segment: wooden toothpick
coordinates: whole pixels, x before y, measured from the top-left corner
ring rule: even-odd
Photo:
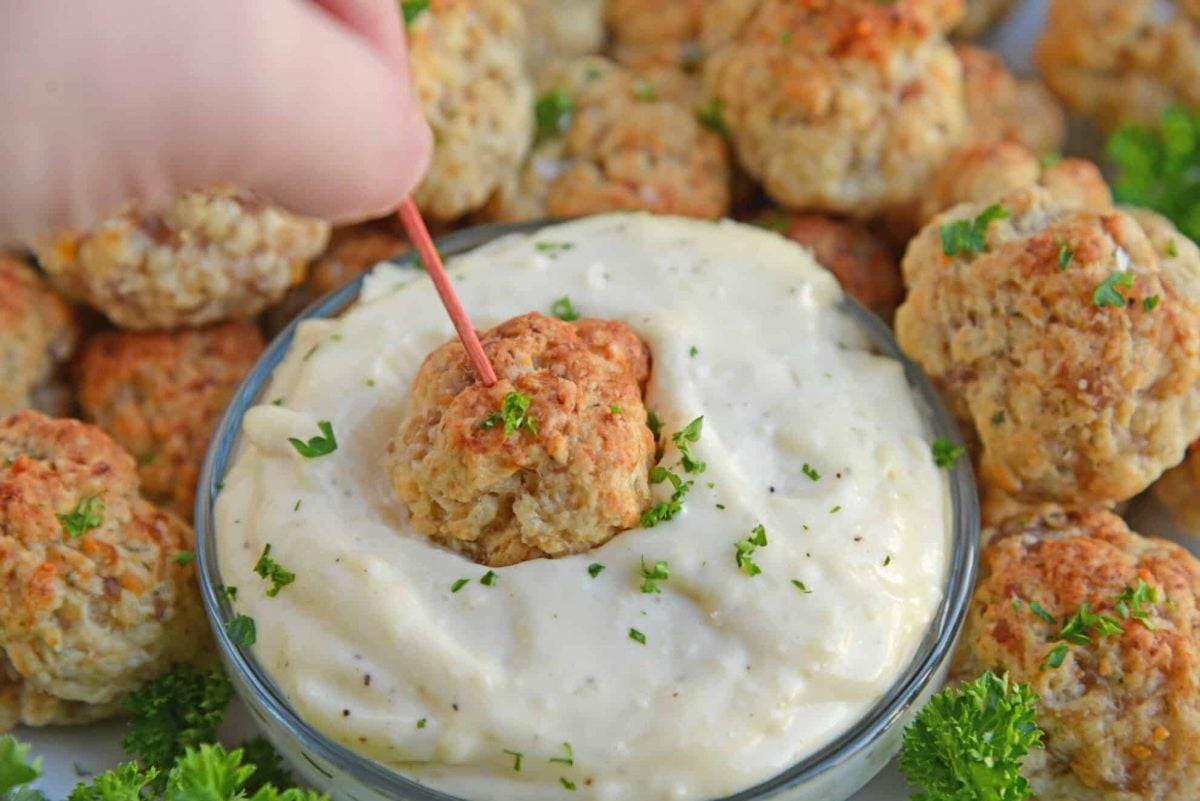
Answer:
[[[409,198],[398,208],[397,213],[414,247],[419,255],[462,342],[478,376],[484,385],[489,387],[495,384],[497,380],[494,370],[487,358],[475,330],[448,277],[440,256],[424,221],[414,202]]]

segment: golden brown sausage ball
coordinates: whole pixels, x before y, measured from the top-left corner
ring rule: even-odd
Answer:
[[[227,319],[251,317],[277,301],[303,277],[307,263],[325,247],[330,227],[322,221],[293,216],[246,192],[231,187],[184,193],[159,213],[145,213],[130,207],[108,218],[89,231],[64,233],[43,239],[36,248],[41,265],[60,288],[102,311],[118,327],[140,330],[194,326]]]
[[[705,0],[606,0],[605,18],[612,35],[612,50],[614,58],[621,63],[638,67],[653,63],[670,64],[687,69],[698,63],[700,56],[699,39]]]
[[[1200,4],[1192,0],[1053,0],[1050,5],[1047,24],[1036,46],[1035,59],[1049,87],[1072,109],[1097,121],[1108,129],[1127,119],[1152,124],[1172,105],[1200,106]]]
[[[955,50],[963,69],[964,89],[968,122],[968,139],[983,141],[1009,141],[1019,144],[1040,155],[1056,152],[1061,149],[1066,132],[1066,115],[1054,97],[1038,80],[1018,78],[1009,71],[1000,57],[982,48],[970,45],[957,45]]]
[[[966,12],[964,18],[953,30],[955,36],[967,38],[973,38],[984,34],[993,26],[1002,20],[1010,12],[1015,0],[966,0]]]
[[[190,659],[203,649],[207,630],[191,566],[192,533],[185,524],[139,497],[135,461],[97,428],[72,420],[56,420],[28,410],[0,421],[0,622],[0,649],[4,653],[0,697],[0,726],[88,722],[117,713],[123,698],[173,663]]]
[[[903,297],[904,289],[898,264],[882,241],[861,223],[814,214],[790,214],[776,211],[765,216],[760,223],[809,248],[817,262],[834,274],[844,291],[886,320],[890,320]]]
[[[544,73],[539,103],[542,139],[526,164],[501,187],[482,216],[491,221],[512,221],[547,217],[574,217],[607,211],[635,209],[702,218],[722,217],[728,213],[730,201],[730,166],[722,137],[700,125],[690,101],[693,83],[675,69],[661,67],[641,72],[629,71],[604,58],[592,57],[560,64]]]
[[[1153,486],[1154,495],[1168,510],[1177,525],[1191,535],[1200,537],[1200,443],[1192,443],[1182,464],[1168,471]]]
[[[972,681],[987,670],[1030,685],[1038,695],[1036,720],[1045,733],[1045,747],[1027,755],[1023,771],[1037,798],[1086,801],[1193,801],[1200,777],[1200,562],[1176,544],[1132,533],[1118,516],[1106,511],[1066,512],[1048,507],[1035,514],[1019,516],[990,531],[981,559],[980,576],[953,668],[953,679]],[[1064,627],[1079,632],[1071,643],[1060,640]]]
[[[31,267],[13,256],[0,252],[0,377],[0,415],[7,415],[36,404],[40,391],[52,383],[60,365],[72,354],[78,334],[76,322],[69,306],[57,295],[49,289]]]
[[[577,57],[597,53],[604,47],[606,35],[604,20],[604,0],[525,0],[527,11],[529,54],[530,64],[535,71],[550,59]]]
[[[920,202],[918,216],[920,223],[925,223],[938,213],[964,202],[992,202],[1013,191],[1026,188],[1041,187],[1052,193],[1059,204],[1065,208],[1104,210],[1112,205],[1111,191],[1094,163],[1081,159],[1041,159],[1021,145],[1011,142],[973,141],[956,150],[938,167]]]
[[[1134,496],[1179,461],[1188,443],[1200,435],[1197,409],[1200,348],[1200,251],[1157,216],[1141,211],[1138,218],[1121,210],[1085,211],[1066,209],[1045,189],[1013,192],[992,206],[964,203],[935,218],[910,244],[901,266],[909,292],[895,319],[900,346],[930,375],[959,419],[974,430],[982,446],[980,468],[984,479],[1025,501],[1042,500],[1082,505],[1110,504]],[[1149,215],[1161,229],[1152,234],[1138,219]]]
[[[778,203],[790,208],[828,212],[864,218],[914,202],[934,169],[966,133],[966,124],[961,65],[943,35],[946,25],[957,19],[962,3],[908,0],[884,4],[871,0],[831,0],[821,3],[797,3],[792,0],[738,0],[741,23],[724,29],[726,40],[705,61],[705,79],[743,166]],[[706,10],[706,15],[721,13],[728,0]]]
[[[231,397],[264,348],[262,336],[253,323],[238,321],[197,329],[185,329],[172,332],[105,332],[86,341],[76,367],[76,381],[79,401],[84,417],[98,426],[136,459],[143,493],[149,499],[173,510],[186,521],[192,518],[199,474],[212,432]]]
[[[401,429],[389,449],[390,471],[399,496],[409,507],[415,527],[433,540],[490,566],[503,566],[534,558],[562,556],[596,547],[621,530],[634,527],[650,501],[649,474],[655,447],[647,425],[641,387],[649,375],[649,354],[644,344],[622,323],[583,319],[573,324],[533,313],[512,319],[483,334],[482,343],[500,381],[488,389],[478,382],[459,341],[447,343],[431,353],[416,376]],[[528,403],[524,411],[507,419],[520,425],[508,426],[497,417],[503,408],[514,403]]]
[[[533,87],[526,63],[527,36],[525,14],[521,4],[508,0],[430,0],[429,6],[411,21],[408,31],[413,82],[423,110],[433,132],[435,145],[431,167],[413,197],[425,215],[448,222],[480,208],[506,176],[516,171],[531,146],[533,134]]]

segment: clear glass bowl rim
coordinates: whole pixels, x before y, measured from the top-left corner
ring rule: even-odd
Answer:
[[[233,609],[223,594],[216,549],[214,506],[222,478],[235,455],[242,417],[255,403],[288,350],[298,324],[304,320],[337,316],[356,301],[365,275],[361,275],[315,302],[277,334],[236,392],[214,432],[200,478],[195,514],[197,564],[201,594],[219,649],[241,685],[250,689],[262,710],[302,748],[345,771],[381,796],[407,801],[484,801],[456,797],[416,782],[325,737],[296,713],[255,657],[252,649],[234,645],[225,633],[225,624],[234,617]],[[885,695],[853,726],[825,746],[776,776],[745,790],[713,801],[761,801],[803,784],[851,759],[895,726],[952,655],[969,605],[977,568],[980,526],[977,494],[969,459],[961,459],[946,473],[950,493],[952,534],[946,591],[929,628],[908,666]],[[922,413],[934,436],[962,442],[957,426],[926,376],[901,352],[890,330],[881,320],[847,295],[844,308],[862,327],[878,352],[902,363],[908,383],[924,406]],[[437,240],[439,251],[446,256],[457,255],[507,235],[532,233],[558,221],[530,222],[481,226],[458,231]],[[397,265],[413,265],[412,253],[391,260]]]

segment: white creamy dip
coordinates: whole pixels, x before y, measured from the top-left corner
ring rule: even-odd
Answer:
[[[401,421],[409,387],[424,357],[454,333],[426,276],[384,265],[368,277],[361,300],[339,319],[304,322],[262,401],[245,416],[243,445],[216,505],[222,580],[238,588],[236,607],[257,622],[256,655],[299,714],[330,737],[415,779],[466,798],[502,801],[577,798],[648,801],[721,797],[769,779],[829,742],[877,702],[908,664],[943,595],[949,542],[948,488],[931,457],[930,438],[898,363],[871,353],[857,325],[838,308],[842,292],[807,251],[772,233],[742,225],[618,214],[576,221],[495,242],[447,264],[464,303],[480,330],[569,296],[580,315],[625,321],[651,346],[654,367],[645,406],[658,412],[667,435],[703,414],[703,433],[693,452],[706,463],[679,516],[650,529],[630,530],[586,554],[495,569],[496,583],[480,584],[488,569],[432,544],[412,529],[383,467],[386,447]],[[330,456],[303,459],[287,440],[317,436],[317,421],[330,420],[339,446]],[[274,597],[252,568],[268,542],[274,559],[297,576]],[[735,564],[735,545],[761,523],[769,541],[752,555],[762,574],[749,576]],[[668,562],[671,575],[657,595],[641,592],[640,560]],[[669,444],[662,464],[674,466],[679,453]],[[659,501],[670,493],[666,483],[654,487]]]

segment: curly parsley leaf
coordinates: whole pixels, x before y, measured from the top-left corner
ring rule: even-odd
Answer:
[[[68,801],[145,801],[155,784],[159,784],[161,774],[154,768],[143,769],[133,762],[121,764],[115,769],[96,775],[89,784],[78,783],[68,796]]]
[[[503,423],[505,437],[510,436],[514,433],[523,430],[533,435],[537,434],[537,418],[527,413],[532,400],[529,396],[510,390],[502,399],[500,411],[493,413],[480,423],[480,427],[484,429],[491,429]]]
[[[1094,305],[1099,308],[1109,307],[1124,308],[1127,303],[1126,298],[1118,291],[1116,287],[1131,288],[1134,282],[1134,277],[1132,273],[1127,271],[1119,271],[1111,274],[1095,289],[1092,296]]]
[[[997,204],[990,206],[973,219],[953,221],[940,226],[939,233],[944,254],[953,257],[959,255],[984,252],[986,246],[985,235],[991,221],[1008,218],[1009,211]]]
[[[311,438],[306,442],[294,437],[288,440],[299,454],[306,458],[315,458],[335,452],[338,446],[330,421],[319,421],[317,425],[322,435]]]
[[[1181,232],[1195,240],[1200,239],[1200,112],[1190,112],[1178,107],[1165,112],[1157,125],[1149,126],[1132,123],[1119,128],[1108,140],[1107,152],[1118,168],[1118,178],[1113,187],[1115,197],[1122,202],[1152,209],[1171,219]]]
[[[672,435],[672,441],[680,452],[682,466],[687,473],[703,473],[706,468],[706,464],[696,459],[690,448],[690,444],[699,441],[702,431],[704,417],[700,416],[688,423],[684,428]]]
[[[266,593],[268,597],[276,597],[284,587],[294,582],[296,577],[294,573],[286,569],[270,557],[271,545],[267,543],[254,568],[254,572],[261,577],[270,581],[272,585]]]
[[[232,697],[232,686],[220,670],[203,672],[190,665],[180,664],[156,678],[126,699],[124,706],[132,715],[128,731],[121,744],[126,752],[138,758],[145,767],[158,770],[164,776],[186,750],[214,740]]]
[[[281,757],[268,740],[260,736],[243,743],[241,747],[244,763],[255,766],[255,771],[245,783],[244,792],[253,795],[266,785],[271,785],[277,788],[287,788],[295,785],[295,779],[285,767]]]
[[[1023,759],[1032,748],[1042,748],[1042,733],[1035,720],[1034,705],[1038,696],[1026,685],[1010,684],[1008,678],[986,673],[977,680],[935,694],[904,732],[899,764],[911,786],[923,788],[912,795],[912,801],[1021,801],[1033,795],[1029,784],[1020,774]]]
[[[9,734],[0,738],[0,794],[7,798],[21,794],[19,789],[42,776],[41,757],[29,761],[30,746],[19,742]]]
[[[932,443],[931,452],[936,465],[940,468],[951,468],[966,452],[965,446],[956,444],[946,438],[938,438]]]

